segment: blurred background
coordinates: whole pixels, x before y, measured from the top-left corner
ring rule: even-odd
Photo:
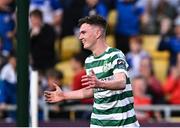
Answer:
[[[35,70],[38,71],[38,114],[39,126],[63,126],[61,127],[75,126],[88,127],[92,108],[93,99],[89,99],[74,101],[66,101],[61,103],[49,104],[44,101],[43,91],[54,89],[49,85],[53,81],[58,81],[60,88],[64,91],[76,90],[81,88],[81,76],[85,74],[84,65],[84,59],[92,53],[82,48],[81,42],[78,39],[79,29],[77,25],[79,18],[90,15],[102,15],[108,22],[106,39],[109,46],[120,49],[125,53],[129,68],[134,96],[134,104],[138,119],[140,122],[141,126],[180,126],[180,97],[180,0],[29,0],[29,26],[30,38],[29,61],[29,71]],[[16,120],[16,91],[17,85],[16,62],[16,53],[17,35],[16,26],[17,22],[16,17],[16,0],[0,0],[0,126],[15,126]]]

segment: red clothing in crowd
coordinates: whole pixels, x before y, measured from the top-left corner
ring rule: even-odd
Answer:
[[[180,104],[180,78],[178,79],[173,78],[172,75],[170,75],[167,80],[164,86],[164,91],[166,95],[169,95],[168,98],[169,103],[174,104]]]
[[[86,74],[85,70],[82,70],[82,71],[76,74],[75,75],[73,79],[72,90],[77,90],[85,87],[86,86],[82,86],[81,78],[83,75],[87,75]],[[93,98],[89,98],[87,99],[83,99],[82,98],[81,103],[86,104],[93,104]]]
[[[148,80],[148,84],[149,86],[156,95],[156,96],[161,97],[163,96],[163,90],[161,84],[157,79],[157,78],[153,76]]]
[[[138,96],[134,96],[134,105],[135,107],[139,105],[148,105],[152,104],[152,102],[151,98],[147,96],[139,97]],[[145,122],[149,120],[152,114],[151,112],[137,111],[136,110],[136,114],[139,121],[144,122],[145,120]]]
[[[148,81],[147,85],[148,83],[147,92],[151,97],[152,99],[152,103],[155,104],[160,104],[164,103],[164,96],[163,87],[162,87],[160,82],[158,81],[156,77],[152,76],[149,78],[148,79],[147,83]]]
[[[151,103],[151,98],[149,97],[142,97],[134,96],[134,104],[135,106],[142,105],[150,105]]]

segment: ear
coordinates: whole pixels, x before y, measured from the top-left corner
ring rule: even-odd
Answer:
[[[101,37],[102,33],[102,31],[98,28],[97,27],[95,34],[96,32],[96,37],[97,39]]]

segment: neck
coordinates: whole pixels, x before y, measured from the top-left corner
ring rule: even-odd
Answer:
[[[105,39],[100,39],[102,40],[97,40],[96,44],[95,44],[93,49],[91,50],[94,56],[98,56],[104,53],[108,46],[105,41]]]

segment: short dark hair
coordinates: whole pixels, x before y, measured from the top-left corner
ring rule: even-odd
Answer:
[[[33,16],[40,17],[38,18],[43,19],[43,15],[41,11],[38,9],[36,9],[30,12],[30,17]]]
[[[53,69],[49,69],[47,72],[47,77],[52,77],[56,79],[63,79],[64,77],[63,72],[59,70]]]
[[[84,66],[86,57],[83,52],[82,52],[75,54],[73,57],[73,59],[80,63],[83,68]]]
[[[79,28],[82,24],[86,23],[91,25],[95,25],[100,26],[106,31],[107,26],[107,22],[106,21],[102,16],[97,15],[93,15],[91,16],[87,16],[83,18],[79,19],[78,24]]]

